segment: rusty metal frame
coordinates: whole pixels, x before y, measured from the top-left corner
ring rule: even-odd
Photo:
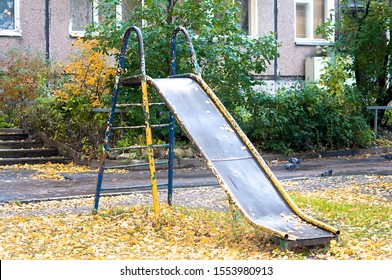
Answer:
[[[100,158],[100,162],[98,176],[95,198],[94,199],[94,207],[95,211],[98,209],[104,171],[105,169],[105,160],[107,156],[108,146],[110,142],[110,138],[116,109],[117,99],[122,76],[126,51],[131,32],[135,32],[137,37],[139,50],[139,57],[140,77],[142,93],[142,99],[145,118],[145,124],[146,142],[150,174],[150,179],[152,190],[154,213],[159,216],[159,207],[158,190],[156,177],[151,128],[149,121],[150,116],[147,87],[145,65],[143,38],[141,30],[138,27],[134,26],[127,29],[123,37],[122,46],[120,54],[120,58],[115,78],[115,84],[112,93],[112,105],[110,110],[108,123],[103,144],[103,150]]]

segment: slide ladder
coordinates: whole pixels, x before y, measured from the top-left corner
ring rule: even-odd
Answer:
[[[167,186],[168,190],[168,204],[172,205],[173,174],[174,164],[174,116],[168,111],[169,117],[167,123],[159,124],[150,124],[150,108],[154,106],[165,106],[165,103],[160,102],[150,103],[147,89],[145,67],[143,41],[142,34],[139,28],[135,27],[131,27],[126,32],[124,36],[120,59],[116,74],[115,85],[112,94],[112,101],[109,116],[108,124],[103,145],[103,149],[100,160],[97,184],[94,203],[94,209],[98,211],[100,195],[102,191],[123,191],[131,188],[152,186],[154,210],[157,214],[159,211],[159,205],[157,188]],[[151,184],[147,185],[112,187],[102,187],[104,174],[105,170],[112,169],[130,169],[142,166],[149,166]],[[135,32],[138,40],[140,61],[139,60],[140,70],[140,75],[135,77],[122,78],[122,74],[124,65],[125,54],[131,32]],[[117,165],[107,165],[107,157],[109,152],[121,152],[139,150],[147,150],[148,163],[136,163]],[[111,137],[116,131],[120,131],[121,136],[125,130],[145,130],[146,145],[135,145],[119,147],[115,147]],[[129,112],[127,108],[143,108],[144,124],[134,125],[128,125],[123,123],[123,116],[119,125],[115,127],[116,114],[123,114]],[[118,100],[119,90],[122,87],[141,87],[142,93],[142,103],[125,103],[119,104]],[[169,137],[168,144],[153,144],[152,137],[152,129],[157,128],[165,128],[169,128]],[[156,164],[168,164],[168,182],[158,184],[156,176]],[[168,160],[155,161],[154,154],[154,148],[159,147],[168,147]]]

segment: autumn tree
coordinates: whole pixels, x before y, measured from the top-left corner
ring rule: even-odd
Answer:
[[[244,95],[254,92],[252,86],[263,83],[259,80],[252,79],[252,73],[261,73],[265,71],[270,61],[277,55],[277,44],[272,34],[266,34],[251,38],[241,27],[242,12],[238,1],[226,0],[203,0],[199,1],[187,0],[146,0],[143,5],[138,1],[103,0],[98,2],[96,7],[101,16],[102,20],[99,24],[95,24],[89,27],[87,39],[94,38],[100,42],[100,50],[104,52],[115,47],[118,51],[121,46],[121,39],[126,29],[134,25],[141,27],[143,33],[145,50],[147,74],[155,78],[170,76],[171,54],[171,34],[177,26],[184,26],[191,34],[203,77],[206,81],[220,97],[230,111],[234,112],[238,103],[244,100]],[[182,36],[178,35],[178,73],[191,72],[187,47]],[[129,46],[130,51],[127,56],[125,71],[139,70],[136,40],[131,38]],[[115,6],[121,6],[123,13],[121,21],[116,15]],[[128,75],[133,74],[127,71]]]
[[[355,74],[356,86],[366,100],[367,105],[372,105],[387,106],[392,100],[392,44],[391,40],[392,20],[392,0],[341,0],[341,14],[337,22],[337,27],[339,34],[335,47],[344,55],[348,55],[352,59],[351,69]],[[385,110],[380,113],[380,121],[382,120]]]

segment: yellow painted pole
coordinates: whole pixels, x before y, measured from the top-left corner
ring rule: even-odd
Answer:
[[[236,212],[235,205],[230,196],[229,198],[229,204],[232,215],[235,222],[237,221],[237,217]]]
[[[156,216],[159,216],[159,205],[158,190],[156,176],[155,164],[153,148],[151,127],[149,122],[150,116],[148,97],[148,93],[146,80],[142,79],[141,83],[142,91],[143,106],[144,110],[145,118],[145,122],[146,144],[147,148],[148,158],[150,173],[150,180],[152,188],[153,205],[154,211]]]

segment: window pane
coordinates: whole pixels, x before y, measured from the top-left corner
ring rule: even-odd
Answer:
[[[14,0],[0,0],[0,30],[13,30],[15,29],[15,25],[14,6]]]
[[[241,18],[241,27],[245,32],[249,34],[249,8],[248,10],[249,5],[248,0],[241,0],[237,1],[240,2],[240,7],[242,11]]]
[[[315,32],[317,28],[317,27],[324,23],[325,17],[325,3],[324,5],[325,0],[314,0],[314,30]],[[317,34],[314,32],[314,38],[320,39],[324,38],[322,34]]]
[[[85,31],[85,27],[89,24],[92,23],[93,17],[92,3],[88,0],[71,0],[71,4],[72,24],[72,30],[75,31]]]
[[[306,38],[307,36],[307,22],[308,22],[307,18],[308,8],[308,4],[302,3],[296,3],[296,38]]]

